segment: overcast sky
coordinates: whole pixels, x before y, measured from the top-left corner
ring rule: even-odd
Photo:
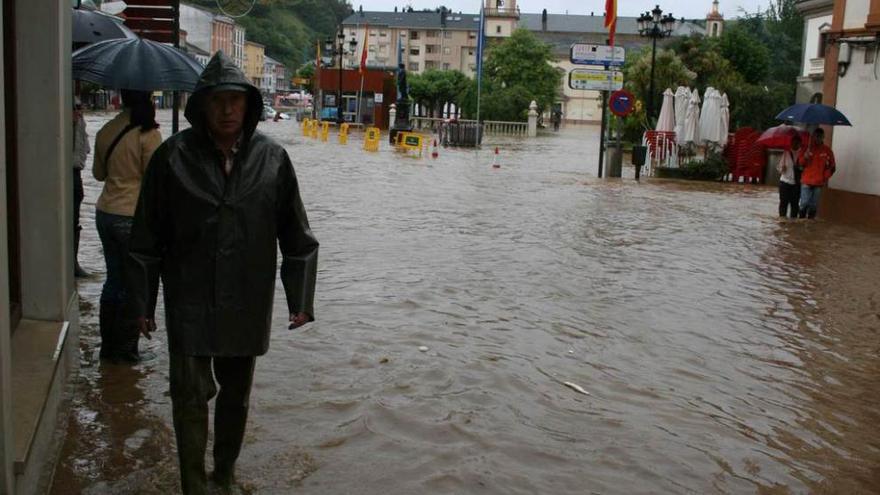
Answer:
[[[703,18],[711,10],[712,0],[663,1],[655,0],[618,0],[618,16],[636,16],[645,11],[652,9],[658,2],[665,13],[672,12],[676,17]],[[409,5],[416,9],[433,8],[443,5],[455,11],[462,11],[468,13],[478,13],[482,0],[350,0],[356,11],[361,4],[365,10],[390,11],[397,7]],[[605,0],[517,0],[520,11],[526,13],[539,13],[545,8],[552,14],[588,14],[592,12],[600,16],[604,11]],[[766,8],[771,0],[720,0],[720,10],[727,18],[738,17],[741,9],[751,12]]]

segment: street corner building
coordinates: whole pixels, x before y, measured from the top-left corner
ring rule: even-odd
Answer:
[[[827,21],[827,5],[824,20],[810,22],[813,17],[805,16],[807,20],[805,39],[818,41],[813,44],[805,43],[804,66],[814,74],[822,72],[822,93],[812,95],[813,100],[835,107],[848,117],[853,126],[835,128],[829,136],[838,167],[821,199],[820,211],[822,216],[833,221],[860,225],[875,229],[880,228],[880,158],[875,143],[880,131],[880,67],[880,0],[834,0],[831,10],[830,27]],[[828,4],[832,2],[800,1],[798,7],[806,15],[813,4]]]
[[[0,312],[0,494],[28,494],[45,492],[58,454],[57,426],[63,418],[63,391],[76,367],[79,335],[78,298],[74,282],[73,225],[71,30],[71,4],[56,0],[9,0],[2,2],[3,79],[0,83],[0,104],[3,114],[0,135]]]

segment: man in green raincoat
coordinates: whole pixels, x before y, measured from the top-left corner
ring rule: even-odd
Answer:
[[[281,274],[290,315],[290,329],[314,320],[313,302],[317,267],[318,242],[311,232],[291,161],[283,147],[256,129],[263,106],[259,92],[226,55],[219,51],[207,65],[184,111],[192,127],[167,139],[154,153],[144,179],[132,229],[128,277],[132,314],[146,338],[156,328],[153,319],[160,276],[163,283],[170,362],[170,387],[183,493],[200,495],[206,491],[205,455],[208,431],[208,401],[216,395],[212,481],[228,489],[234,480],[234,467],[244,436],[255,358],[268,350],[277,265],[277,245],[282,253]]]

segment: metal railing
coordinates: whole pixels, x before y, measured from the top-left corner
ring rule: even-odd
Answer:
[[[483,121],[483,134],[488,135],[511,136],[518,136],[523,137],[528,135],[528,122],[498,121]],[[410,121],[414,129],[419,130],[424,130],[437,131],[447,119],[430,117],[411,117]],[[476,120],[466,119],[458,119],[454,121],[464,124],[477,124]]]

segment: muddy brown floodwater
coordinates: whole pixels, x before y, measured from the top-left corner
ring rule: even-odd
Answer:
[[[297,122],[261,123],[260,128],[284,143],[293,158],[313,228],[322,245],[315,322],[293,333],[287,330],[283,292],[278,286],[271,351],[257,363],[250,420],[238,472],[244,493],[260,494],[401,494],[880,493],[880,294],[880,235],[823,222],[781,221],[774,217],[776,191],[763,186],[595,179],[597,132],[594,128],[569,129],[535,140],[499,140],[501,169],[492,169],[492,150],[441,150],[440,159],[407,157],[390,151],[363,153],[355,138],[346,146],[302,138]],[[81,259],[93,277],[79,281],[82,304],[81,368],[52,494],[165,494],[178,492],[164,332],[143,346],[157,357],[132,368],[98,363],[97,306],[104,267],[92,210],[100,186],[88,179]],[[109,115],[88,116],[92,137]],[[586,396],[564,385],[565,381],[584,387]],[[163,133],[167,133],[169,116],[163,112]]]

